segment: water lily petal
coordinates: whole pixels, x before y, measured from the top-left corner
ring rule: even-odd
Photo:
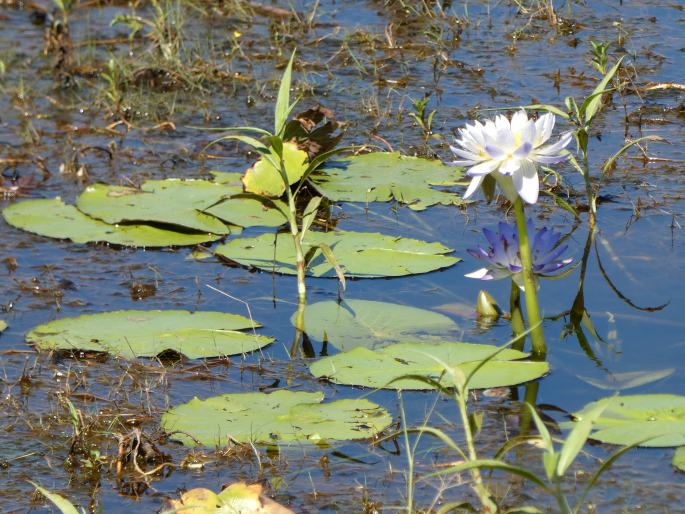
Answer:
[[[465,277],[483,280],[491,280],[494,278],[489,274],[489,270],[486,268],[481,268],[475,271],[464,275]]]
[[[560,136],[560,139],[556,143],[540,148],[536,148],[535,154],[540,155],[559,155],[561,151],[571,142],[573,136],[572,132],[566,132]]]
[[[520,163],[520,169],[512,175],[513,184],[520,197],[529,204],[533,204],[537,202],[539,191],[539,181],[536,167],[530,160],[522,160]]]
[[[511,123],[511,128],[512,132],[517,133],[522,131],[529,121],[527,114],[524,110],[519,110],[512,116]]]
[[[515,173],[519,169],[521,165],[521,160],[514,158],[509,158],[503,161],[502,161],[499,167],[499,172],[505,175],[511,175]]]
[[[513,203],[518,198],[518,194],[516,189],[514,186],[511,176],[506,176],[502,174],[497,171],[492,171],[492,175],[496,180],[498,185],[508,200]]]
[[[532,148],[532,143],[526,142],[521,145],[513,152],[512,157],[518,159],[522,159],[527,158]]]
[[[463,199],[468,199],[480,186],[485,176],[474,176],[469,185],[466,191],[463,196]]]
[[[476,162],[480,162],[484,160],[481,156],[477,154],[467,150],[461,149],[457,147],[450,145],[450,150],[457,156],[470,161]]]
[[[472,167],[467,170],[467,174],[470,176],[481,176],[489,174],[497,168],[500,162],[492,160],[487,160],[489,161],[484,161]]]
[[[553,113],[546,113],[538,118],[538,119],[535,123],[536,131],[536,135],[534,147],[538,148],[537,147],[545,143],[551,136],[555,123],[555,117]]]

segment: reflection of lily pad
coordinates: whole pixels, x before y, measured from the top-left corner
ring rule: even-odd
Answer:
[[[451,266],[461,260],[444,254],[453,251],[439,243],[430,243],[414,239],[392,236],[375,233],[336,231],[334,232],[308,232],[303,245],[304,252],[323,243],[331,247],[338,263],[347,276],[371,278],[401,276],[424,273]],[[216,248],[216,254],[246,266],[252,266],[268,271],[287,274],[296,274],[294,243],[290,234],[264,234],[254,238],[242,238],[234,239]],[[316,249],[307,267],[307,274],[316,277],[336,277],[335,271],[319,249]]]
[[[256,162],[254,166],[246,171],[243,181],[245,187],[245,191],[269,197],[277,198],[282,196],[285,191],[285,185],[279,171],[266,159],[263,157]],[[289,184],[293,184],[298,181],[302,177],[308,166],[308,156],[306,152],[298,149],[295,143],[289,142],[283,144],[283,159]],[[272,149],[271,156],[275,162],[279,162],[279,158]]]
[[[574,418],[580,419],[600,402],[608,402],[608,405],[594,425],[594,431],[589,437],[605,443],[621,445],[629,445],[640,442],[640,446],[653,447],[685,446],[685,396],[666,394],[647,394],[604,398],[586,405],[582,410],[573,414]]]
[[[279,200],[275,200],[267,202],[247,195],[239,195],[226,199],[204,211],[226,222],[243,227],[261,226],[270,227],[277,227],[282,225],[288,221],[283,213],[278,210],[287,211],[287,205],[283,202]]]
[[[452,185],[461,178],[462,172],[439,161],[413,157],[403,156],[396,152],[390,153],[377,152],[355,156],[329,162],[312,177],[312,181],[321,194],[334,201],[369,202],[377,201],[386,202],[392,199],[407,204],[414,210],[422,210],[432,205],[439,204],[447,205],[463,203],[459,195],[434,189],[430,186],[439,185]]]
[[[90,216],[111,224],[126,222],[137,222],[160,223],[174,225],[197,231],[224,235],[229,232],[228,227],[216,217],[200,212],[220,201],[223,197],[241,192],[241,188],[204,180],[167,179],[146,181],[139,189],[121,186],[98,184],[87,187],[75,202],[78,209]]]
[[[192,358],[197,358],[239,354],[255,350],[273,342],[272,338],[252,334],[251,329],[259,325],[240,315],[216,312],[154,311],[117,311],[57,320],[35,327],[25,338],[40,350],[78,350],[106,352],[127,358],[140,357],[152,357],[171,350]]]
[[[111,225],[87,216],[73,206],[64,204],[58,197],[53,199],[31,200],[19,202],[4,209],[3,216],[9,225],[44,236],[61,239],[69,239],[76,243],[103,242],[126,246],[155,247],[192,245],[215,240],[220,237],[209,233],[193,234],[172,231],[146,225]]]
[[[450,342],[436,343],[418,342],[420,343],[401,343],[374,350],[361,347],[329,357],[324,357],[310,366],[311,372],[317,377],[326,377],[335,383],[378,388],[407,389],[429,389],[432,387],[419,379],[401,377],[411,375],[440,379],[444,369],[443,363],[452,367],[457,366],[467,375],[477,367],[479,363],[497,351],[495,346]],[[480,368],[471,379],[468,386],[473,389],[501,387],[515,385],[539,378],[549,372],[549,365],[545,362],[517,361],[529,355],[515,350],[505,349]],[[448,386],[453,385],[445,374],[442,378],[441,384]]]
[[[331,439],[338,440],[361,439],[371,437],[391,424],[392,418],[387,411],[367,400],[340,400],[323,404],[323,392],[296,392],[280,390],[272,393],[251,393],[227,394],[202,400],[195,398],[189,402],[173,408],[162,416],[161,426],[175,439],[192,446],[195,440],[206,446],[222,446],[234,441],[240,442],[270,443],[301,441],[317,442]]]
[[[456,331],[459,327],[448,317],[428,310],[390,303],[361,300],[347,300],[341,304],[334,301],[326,301],[308,305],[305,310],[305,330],[310,337],[318,341],[326,340],[337,348],[344,351],[361,346],[373,349],[395,343],[443,335]]]

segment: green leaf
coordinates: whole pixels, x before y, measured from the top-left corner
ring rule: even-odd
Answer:
[[[218,239],[220,236],[208,233],[194,234],[173,231],[142,224],[128,225],[111,225],[87,216],[73,206],[64,204],[59,197],[52,199],[30,200],[17,203],[5,209],[2,214],[9,225],[44,236],[61,239],[69,239],[76,243],[103,242],[126,246],[157,247],[193,245]]]
[[[305,329],[309,337],[317,341],[326,341],[342,351],[358,347],[365,347],[373,349],[399,342],[414,341],[442,336],[455,335],[459,332],[459,326],[447,316],[428,310],[397,304],[373,301],[349,299],[343,302],[327,301],[307,305],[305,309]],[[295,315],[290,321],[295,325]]]
[[[494,346],[452,342],[433,343],[427,342],[410,342],[396,344],[374,350],[361,347],[318,360],[310,366],[310,371],[317,377],[325,377],[338,384],[352,385],[378,388],[422,390],[431,388],[420,376],[436,380],[441,379],[441,385],[448,387],[454,386],[449,373],[445,374],[445,365],[453,367],[467,375],[498,349]],[[518,384],[539,378],[549,372],[549,365],[543,362],[515,361],[529,355],[515,350],[506,349],[502,351],[492,360],[484,364],[469,380],[469,389],[503,387]]]
[[[336,277],[335,269],[322,253],[319,247],[321,243],[328,245],[333,251],[339,264],[346,276],[365,278],[403,276],[428,272],[451,266],[461,259],[445,255],[453,250],[438,243],[430,243],[420,240],[374,233],[340,231],[326,232],[310,232],[303,243],[303,250],[306,255],[312,248],[314,253],[306,268],[307,275],[317,277]],[[288,234],[265,234],[252,238],[236,238],[216,248],[217,255],[246,266],[252,266],[266,271],[296,275],[296,255],[292,235]]]
[[[328,440],[362,439],[371,437],[392,424],[392,415],[377,405],[367,400],[340,400],[333,402],[322,403],[324,396],[319,392],[296,392],[280,390],[272,393],[249,393],[227,394],[202,400],[195,398],[189,402],[173,408],[162,416],[161,425],[175,439],[189,445],[200,443],[209,446],[223,446],[232,442],[273,444],[281,442],[321,442]]]
[[[127,358],[142,357],[153,357],[169,350],[177,352],[191,359],[247,353],[272,343],[273,338],[239,331],[253,329],[262,326],[240,315],[217,312],[159,311],[139,311],[131,310],[108,312],[56,320],[39,326],[30,331],[26,337],[27,342],[33,344],[40,350],[80,350],[106,352]]]
[[[599,403],[610,400],[609,404],[604,412],[595,422],[595,430],[589,437],[606,443],[622,445],[631,445],[638,442],[639,446],[654,447],[685,446],[685,396],[666,394],[647,394],[604,398],[587,405],[579,412],[573,416],[581,419]]]
[[[532,472],[520,467],[509,464],[505,462],[491,459],[478,459],[471,460],[428,474],[427,477],[459,473],[473,469],[486,469],[497,470],[520,476],[534,483],[547,492],[551,492],[549,488],[545,482]]]
[[[38,491],[55,505],[59,509],[62,514],[79,514],[79,512],[73,504],[68,500],[57,493],[53,493],[33,482],[29,481]]]
[[[303,240],[305,235],[315,220],[318,209],[323,197],[314,197],[310,199],[310,200],[303,213],[302,220],[302,227],[300,233]]]
[[[463,204],[460,195],[434,189],[434,185],[454,185],[463,175],[461,169],[448,166],[437,160],[431,160],[415,157],[403,156],[396,152],[390,153],[376,152],[327,162],[310,180],[319,192],[333,201],[368,202],[386,202],[394,199],[399,202],[409,205],[411,209],[419,211],[436,204],[451,205]]]
[[[602,105],[602,97],[605,92],[607,92],[607,86],[612,79],[622,63],[623,57],[621,57],[611,69],[607,73],[602,80],[595,88],[592,93],[583,103],[580,108],[580,112],[583,116],[585,125],[588,125],[600,109]]]
[[[280,170],[274,163],[280,163],[280,157],[272,150],[270,157],[265,156],[256,162],[254,166],[247,170],[243,179],[245,191],[273,198],[280,198],[285,191],[285,185]],[[290,186],[300,180],[308,166],[308,156],[306,152],[298,149],[296,143],[286,142],[283,146],[283,161]]]
[[[559,452],[559,459],[557,463],[556,475],[561,478],[575,459],[587,440],[595,422],[606,408],[612,399],[604,399],[606,400],[596,402],[593,406],[585,411],[582,416],[579,416],[571,431],[567,436]]]
[[[685,446],[679,446],[675,451],[672,460],[672,466],[681,471],[685,472]]]
[[[205,210],[205,212],[214,216],[224,221],[224,222],[243,227],[252,227],[256,226],[269,227],[279,227],[287,222],[284,212],[288,209],[286,204],[280,200],[274,199],[261,198],[257,195],[247,194],[240,194],[228,198]]]
[[[344,292],[346,289],[346,279],[344,273],[342,269],[338,263],[334,253],[332,249],[328,245],[324,243],[320,243],[318,247],[324,256],[326,260],[333,268],[339,281],[341,289]]]
[[[225,235],[229,233],[229,229],[222,221],[211,215],[201,212],[218,202],[224,197],[242,192],[242,188],[204,180],[190,180],[169,179],[145,181],[139,189],[129,187],[98,184],[87,187],[77,199],[76,206],[85,214],[111,224],[131,222],[160,223],[177,226],[196,231]]]
[[[290,59],[282,77],[275,107],[275,117],[274,134],[280,135],[287,121],[289,114],[293,107],[290,103],[290,93],[292,69],[295,56],[297,50],[293,50]]]

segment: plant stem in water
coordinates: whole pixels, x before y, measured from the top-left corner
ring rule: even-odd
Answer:
[[[532,350],[533,354],[538,357],[544,357],[546,354],[546,346],[537,297],[537,287],[532,268],[532,256],[528,237],[525,214],[522,200],[518,197],[514,204],[518,233],[519,247],[525,291],[525,300],[529,326],[533,327],[531,332]]]
[[[511,280],[510,305],[510,311],[512,331],[514,338],[525,332],[525,325],[521,308],[520,289],[514,280]],[[511,345],[512,349],[523,351],[525,343],[525,335],[524,337],[520,337]]]

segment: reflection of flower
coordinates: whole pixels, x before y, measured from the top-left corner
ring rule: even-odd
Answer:
[[[456,146],[450,146],[451,150],[459,159],[451,164],[469,167],[467,174],[473,177],[463,197],[468,198],[480,187],[484,179],[490,174],[496,181],[508,199],[513,202],[519,196],[529,204],[536,203],[539,191],[539,185],[536,163],[551,164],[563,161],[569,153],[564,149],[572,140],[572,132],[566,132],[555,144],[542,146],[550,137],[555,124],[555,115],[550,113],[540,116],[536,121],[528,118],[527,114],[522,110],[515,113],[510,122],[504,115],[499,115],[494,120],[487,120],[483,123],[477,121],[459,130],[460,139],[456,139]]]
[[[521,287],[523,283],[521,273],[522,269],[516,225],[511,225],[500,222],[496,233],[486,228],[482,230],[490,246],[486,249],[481,247],[467,250],[470,255],[479,260],[486,262],[487,266],[464,276],[484,280],[500,279],[511,276]],[[559,259],[560,255],[567,249],[567,245],[558,245],[561,234],[545,227],[536,232],[532,220],[528,218],[527,227],[533,264],[533,273],[537,276],[547,276],[569,264],[573,259]]]

